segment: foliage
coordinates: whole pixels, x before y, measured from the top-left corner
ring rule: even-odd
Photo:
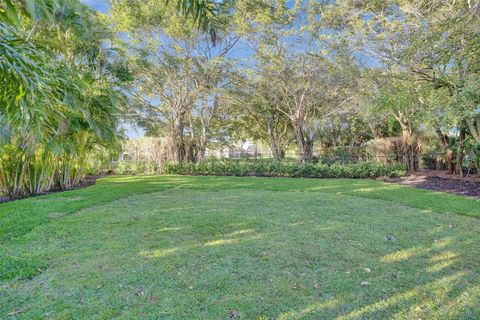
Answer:
[[[13,1],[6,0],[2,4],[2,13],[0,18],[1,38],[0,78],[9,84],[1,87],[0,125],[3,129],[0,141],[0,192],[10,196],[41,193],[52,188],[66,188],[77,185],[85,172],[88,156],[98,149],[111,150],[117,143],[118,108],[120,96],[116,80],[108,71],[108,57],[110,48],[106,42],[111,39],[111,34],[99,15],[78,1]]]
[[[114,170],[115,174],[122,175],[140,175],[144,174],[148,175],[157,174],[161,173],[161,169],[159,163],[155,161],[120,161]]]
[[[78,184],[87,170],[95,170],[107,158],[111,159],[118,151],[121,138],[119,130],[119,117],[124,111],[125,92],[122,88],[124,81],[131,81],[131,74],[126,66],[120,40],[107,16],[95,11],[80,0],[1,0],[0,8],[0,110],[0,193],[9,196],[41,193],[53,188],[68,188]],[[184,21],[189,21],[192,29],[200,28],[214,34],[216,3],[200,0],[180,0],[171,5],[171,13],[182,12]]]
[[[479,1],[364,1],[360,3],[345,0],[312,2],[296,1],[257,2],[253,1],[216,2],[216,18],[220,23],[214,38],[197,31],[194,21],[174,14],[178,7],[156,1],[117,1],[113,2],[112,17],[115,27],[127,37],[128,66],[134,77],[129,87],[131,120],[146,129],[147,135],[168,138],[171,142],[170,159],[174,161],[203,161],[207,150],[220,142],[232,146],[251,141],[268,147],[272,156],[279,159],[292,152],[303,162],[309,162],[329,148],[344,147],[360,147],[374,139],[398,139],[401,143],[398,155],[409,171],[421,170],[421,155],[433,149],[444,153],[448,170],[462,175],[462,161],[475,154],[475,146],[470,141],[480,142],[479,125],[478,38]]]
[[[366,1],[360,4],[348,1],[338,1],[335,5],[324,6],[322,18],[316,24],[318,28],[328,28],[335,36],[327,36],[333,43],[346,43],[356,54],[361,65],[365,84],[358,87],[364,96],[364,118],[371,123],[372,131],[389,114],[394,117],[400,127],[406,156],[405,161],[410,170],[416,170],[423,147],[422,142],[427,142],[425,135],[433,134],[436,139],[435,143],[442,148],[448,163],[449,170],[461,174],[462,161],[464,156],[465,134],[467,128],[472,137],[476,136],[476,120],[478,116],[478,100],[468,93],[474,84],[473,78],[478,79],[478,28],[478,12],[480,3],[476,1],[444,1],[440,2],[430,1]],[[450,138],[454,138],[463,147],[455,149],[456,157],[449,142]],[[452,132],[463,133],[455,136]],[[454,161],[457,168],[452,167]]]
[[[216,29],[214,37],[198,29],[194,21],[184,16],[175,15],[176,8],[170,3],[158,3],[158,1],[114,1],[112,9],[112,16],[117,23],[116,26],[128,39],[125,44],[129,53],[126,63],[134,78],[126,87],[131,103],[130,109],[131,119],[146,130],[147,135],[168,137],[170,142],[169,159],[178,161],[204,159],[206,146],[213,138],[211,132],[213,127],[217,127],[222,110],[217,101],[232,63],[228,59],[230,51],[238,40],[238,36],[230,32],[230,26],[221,24],[226,28]],[[224,20],[228,12],[228,5],[224,3],[221,10],[216,11],[215,20]]]
[[[296,161],[280,161],[267,159],[263,160],[213,160],[195,163],[177,163],[173,162],[163,164],[162,171],[166,174],[199,175],[252,176],[300,177],[323,178],[372,178],[385,176],[392,177],[403,176],[405,173],[405,167],[400,164],[380,164],[371,162],[357,163],[333,163],[329,164],[321,163],[303,163]]]

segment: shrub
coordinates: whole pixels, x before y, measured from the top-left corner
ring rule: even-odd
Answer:
[[[160,173],[160,167],[158,163],[153,161],[145,162],[123,161],[119,161],[114,173],[121,175],[135,175],[148,174],[148,175]]]
[[[365,178],[388,177],[396,177],[405,175],[406,171],[404,164],[382,164],[371,162],[341,164],[337,163],[328,164],[324,163],[304,163],[289,161],[279,161],[266,159],[256,160],[212,160],[196,163],[174,163],[170,162],[164,163],[162,170],[163,174],[196,175],[242,176],[296,177],[327,178]]]

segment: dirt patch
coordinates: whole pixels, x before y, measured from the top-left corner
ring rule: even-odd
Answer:
[[[429,171],[423,171],[423,172],[399,178],[392,178],[387,180],[387,181],[410,186],[417,188],[444,192],[473,197],[480,198],[480,179],[477,177],[460,177],[451,175],[443,172]]]
[[[96,180],[102,177],[103,176],[97,175],[93,176],[86,176],[81,182],[78,186],[64,189],[54,189],[38,194],[31,195],[27,195],[20,197],[12,198],[0,196],[0,203],[2,203],[32,197],[54,193],[67,191],[85,188],[96,184]],[[72,201],[78,200],[73,198],[71,200]]]

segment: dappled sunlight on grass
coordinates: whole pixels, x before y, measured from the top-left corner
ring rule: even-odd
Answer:
[[[362,193],[377,192],[381,190],[382,189],[384,188],[359,188],[354,190],[353,191],[353,192],[358,193]]]
[[[448,313],[451,319],[457,318],[460,319],[469,319],[463,314],[463,310],[469,309],[469,306],[476,305],[478,309],[480,298],[480,287],[479,285],[468,288],[456,297],[450,297],[450,299],[440,302],[439,305],[443,310],[448,310]],[[475,318],[472,315],[471,319],[477,320],[479,317]],[[440,313],[438,318],[441,318],[442,314]]]
[[[437,254],[433,256],[429,259],[432,265],[428,266],[426,269],[427,272],[431,272],[433,273],[442,271],[442,270],[447,268],[457,262],[459,262],[459,255],[451,251],[447,251],[439,254]]]
[[[214,246],[227,244],[234,243],[238,241],[238,239],[219,239],[215,240],[209,241],[208,242],[203,245],[205,246]]]
[[[140,256],[150,258],[158,258],[167,256],[172,254],[178,251],[178,248],[172,248],[168,249],[161,249],[146,251],[141,251],[139,254]]]
[[[446,251],[439,254],[437,254],[430,258],[430,261],[435,262],[436,262],[447,260],[457,258],[458,256],[457,254],[451,251]]]
[[[419,285],[413,289],[402,292],[363,307],[354,310],[345,315],[340,316],[335,319],[340,320],[366,319],[370,313],[370,315],[390,307],[394,309],[395,305],[403,305],[408,301],[412,306],[410,308],[414,310],[414,314],[410,313],[410,316],[417,318],[421,318],[422,309],[419,305],[423,303],[418,299],[423,297],[424,292],[430,292],[440,287],[444,290],[450,291],[460,279],[465,276],[465,272],[460,271],[456,273],[422,285]],[[440,301],[432,301],[438,303]],[[434,298],[440,298],[439,296]]]
[[[444,232],[445,228],[445,226],[438,225],[434,227],[429,230],[428,230],[427,234],[430,236],[440,233]],[[422,213],[424,212],[422,209]]]
[[[164,227],[166,228],[161,228],[156,231],[160,232],[164,232],[179,231],[185,228],[177,227]]]
[[[172,248],[157,249],[145,250],[140,251],[139,254],[140,256],[148,258],[162,258],[170,255],[176,253],[184,253],[193,250],[197,250],[203,247],[211,247],[227,245],[238,244],[242,242],[249,241],[258,240],[264,236],[260,234],[253,234],[255,230],[253,229],[244,229],[242,230],[238,230],[223,236],[223,237],[211,240],[208,241],[202,244],[198,243],[188,244],[190,243],[179,243],[176,247]],[[176,230],[178,231],[187,229],[186,228],[175,227],[163,228],[159,230],[165,231],[169,231]]]
[[[317,313],[321,314],[324,310],[332,309],[341,305],[341,300],[337,298],[332,298],[325,301],[317,302],[308,306],[304,308],[299,311],[290,311],[282,314],[276,319],[281,320],[289,320],[300,319],[306,316]]]
[[[218,246],[228,244],[232,244],[247,241],[259,240],[264,236],[262,235],[256,235],[254,236],[238,238],[227,238],[212,240],[205,243],[204,246],[209,247],[214,246]]]
[[[300,222],[296,222],[288,224],[289,227],[300,226],[301,226],[307,223],[306,221],[298,221]]]
[[[434,242],[432,245],[433,247],[438,249],[440,248],[444,248],[448,246],[453,244],[454,239],[451,237],[444,237],[446,238],[439,239],[434,241]]]
[[[245,234],[252,233],[256,230],[253,229],[243,229],[245,230],[241,230],[235,231],[233,232],[226,236],[234,236],[241,235]]]
[[[427,251],[425,248],[421,247],[412,247],[414,248],[403,249],[389,254],[384,256],[380,259],[382,262],[389,263],[397,262],[401,261],[406,260],[414,256],[425,254]]]
[[[386,263],[395,263],[407,260],[411,258],[420,257],[428,258],[430,265],[426,266],[426,271],[432,273],[437,273],[447,268],[457,262],[459,257],[458,254],[450,250],[444,251],[435,254],[435,250],[445,249],[450,246],[455,246],[453,237],[446,237],[442,239],[435,240],[431,247],[421,247],[417,246],[412,248],[404,249],[391,253],[381,257],[380,261]]]
[[[22,241],[2,241],[2,248],[16,267],[25,261],[35,262],[24,266],[36,271],[28,278],[11,278],[0,283],[0,319],[17,308],[26,310],[19,315],[25,319],[48,318],[93,318],[103,314],[125,319],[146,319],[160,317],[170,319],[228,319],[231,310],[238,310],[241,319],[445,319],[480,319],[479,258],[475,250],[480,240],[480,220],[448,213],[452,204],[443,212],[443,197],[433,193],[406,193],[405,188],[370,180],[325,180],[309,179],[154,176],[107,177],[94,187],[69,193],[68,197],[85,197],[80,201],[56,201],[56,196],[46,196],[44,202],[20,201],[21,207],[7,206],[13,215],[24,210],[25,215],[17,216],[22,221],[32,216],[32,212],[41,212],[48,221],[14,235]],[[457,210],[473,211],[472,201]],[[126,183],[113,183],[119,179]]]
[[[433,265],[426,268],[426,271],[429,272],[433,273],[437,273],[451,266],[456,262],[458,262],[458,260],[454,258],[452,259],[447,260],[443,261],[440,261],[437,263]]]

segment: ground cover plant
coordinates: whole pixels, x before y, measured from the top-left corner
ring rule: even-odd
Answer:
[[[20,200],[0,205],[0,318],[23,319],[147,319],[320,319],[479,319],[480,283],[478,248],[480,225],[480,200],[415,189],[373,180],[228,177],[131,176],[105,178],[90,188]]]

